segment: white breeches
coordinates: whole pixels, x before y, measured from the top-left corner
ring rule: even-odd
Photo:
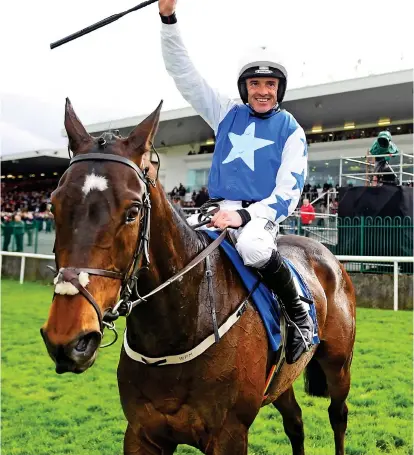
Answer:
[[[279,230],[277,224],[264,218],[256,218],[247,223],[244,227],[236,229],[229,228],[229,232],[245,265],[257,268],[263,267],[270,259],[272,251],[276,249],[276,238]],[[242,203],[235,201],[223,201],[219,203],[221,209],[226,210],[237,210],[242,209]],[[198,223],[198,213],[189,217],[187,221],[190,225],[194,225]],[[198,229],[218,230],[215,228],[208,228],[204,226]]]

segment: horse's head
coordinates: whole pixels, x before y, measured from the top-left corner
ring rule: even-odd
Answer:
[[[65,126],[73,156],[71,163],[52,195],[52,203],[56,226],[55,254],[58,273],[54,280],[55,291],[48,319],[41,330],[48,352],[56,364],[56,371],[81,373],[93,364],[103,334],[103,320],[117,301],[121,286],[130,273],[137,255],[145,218],[147,199],[147,181],[156,177],[148,159],[148,153],[158,126],[162,102],[154,112],[136,127],[126,139],[106,132],[98,139],[88,134],[73,110],[71,103],[67,99],[65,111]],[[144,171],[149,165],[150,171]]]

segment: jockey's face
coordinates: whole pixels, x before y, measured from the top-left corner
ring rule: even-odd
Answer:
[[[272,109],[277,104],[277,94],[279,82],[279,79],[275,78],[248,78],[246,82],[248,94],[248,102],[254,111],[260,113],[264,113]]]

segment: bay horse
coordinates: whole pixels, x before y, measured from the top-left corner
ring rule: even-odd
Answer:
[[[355,299],[353,286],[345,270],[330,251],[312,239],[287,234],[277,240],[281,254],[291,261],[306,280],[316,305],[320,343],[306,353],[293,365],[283,364],[272,382],[265,400],[263,394],[268,373],[275,361],[275,354],[269,350],[267,335],[261,319],[251,299],[232,328],[216,343],[190,361],[168,365],[146,360],[180,355],[191,350],[213,333],[211,298],[215,301],[217,324],[219,328],[249,295],[233,265],[219,247],[209,254],[208,275],[206,261],[201,261],[184,275],[134,307],[127,318],[127,344],[132,351],[144,353],[134,360],[127,354],[125,341],[121,352],[117,375],[121,403],[128,423],[124,439],[124,455],[172,455],[178,444],[188,444],[209,455],[246,455],[248,448],[248,431],[262,405],[273,404],[282,415],[285,432],[290,439],[293,455],[304,454],[304,434],[301,409],[296,401],[292,383],[305,370],[305,388],[310,395],[330,396],[329,416],[335,439],[335,454],[344,455],[344,438],[347,425],[347,406],[345,401],[350,390],[350,371],[355,335]],[[74,156],[52,197],[56,228],[55,257],[59,272],[55,280],[55,291],[48,318],[41,331],[48,353],[55,363],[57,373],[69,372],[82,373],[94,363],[107,317],[116,314],[114,306],[121,308],[122,296],[130,297],[134,285],[136,296],[149,293],[185,267],[211,243],[202,232],[193,230],[169,201],[157,180],[157,172],[148,158],[158,126],[162,103],[125,138],[107,133],[97,139],[89,135],[67,99],[65,111],[65,126]]]

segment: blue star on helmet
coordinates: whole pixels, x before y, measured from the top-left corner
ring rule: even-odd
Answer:
[[[292,190],[299,189],[301,192],[304,186],[305,172],[305,170],[303,170],[301,174],[295,173],[296,172],[291,172],[291,173],[296,180],[296,182],[292,189]]]
[[[289,212],[288,211],[289,206],[292,200],[290,199],[285,200],[281,197],[277,195],[276,198],[276,203],[272,204],[269,204],[269,207],[273,208],[276,212],[275,221],[282,216],[283,216],[287,217]]]
[[[300,139],[304,145],[304,150],[303,155],[304,157],[307,156],[308,152],[307,151],[308,147],[305,139],[304,138],[300,138]]]

